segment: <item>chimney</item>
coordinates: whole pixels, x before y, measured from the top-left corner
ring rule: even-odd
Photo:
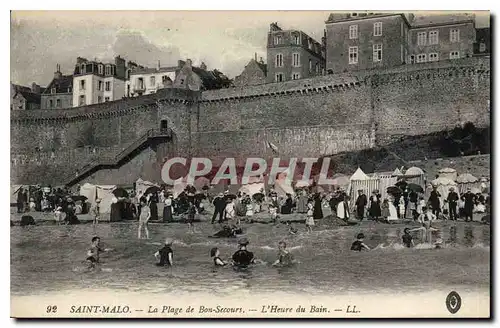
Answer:
[[[408,16],[408,21],[410,24],[413,23],[415,19],[415,15],[412,13],[411,12]]]
[[[191,67],[192,67],[192,60],[191,59],[187,59],[186,62],[186,66]]]
[[[254,53],[254,60],[257,61],[257,53]]]
[[[205,63],[203,61],[200,66],[201,69],[203,70],[207,70],[207,67]]]
[[[158,60],[158,69],[159,71],[161,66],[160,65],[160,60]]]
[[[34,82],[32,83],[31,92],[36,94],[40,94],[40,86],[38,85]]]
[[[56,72],[54,72],[54,79],[60,79],[62,77],[62,73],[60,71],[60,65],[58,64],[56,64]]]

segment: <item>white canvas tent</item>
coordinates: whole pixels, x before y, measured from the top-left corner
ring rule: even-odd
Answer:
[[[24,186],[22,185],[11,185],[10,188],[10,204],[17,203],[17,194],[19,190]]]
[[[423,170],[417,167],[411,167],[405,172],[404,176],[406,181],[410,183],[414,183],[419,185],[425,188],[425,174]]]
[[[264,182],[256,182],[258,183],[253,183],[241,186],[239,189],[239,192],[245,193],[251,196],[262,191],[259,190],[264,190],[265,186]]]
[[[444,168],[440,170],[439,171],[439,178],[447,178],[455,181],[457,177],[457,173],[455,169],[451,168]]]
[[[91,205],[94,205],[97,198],[101,200],[99,207],[101,213],[110,213],[111,209],[111,205],[114,197],[113,192],[116,188],[116,185],[95,185],[88,183],[86,183],[80,187],[80,195],[87,197],[88,201]]]
[[[140,178],[136,181],[135,191],[136,195],[143,195],[146,190],[150,187],[154,186],[159,187],[159,185],[149,181],[144,180]]]
[[[363,190],[365,194],[369,197],[371,193],[375,190],[379,190],[379,181],[380,181],[377,177],[371,178],[367,175],[359,168],[358,168],[354,174],[350,178],[350,184],[348,194],[350,197],[350,207],[352,208],[354,205],[358,194],[358,190]]]

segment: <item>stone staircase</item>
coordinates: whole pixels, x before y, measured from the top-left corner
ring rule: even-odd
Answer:
[[[96,171],[101,167],[111,167],[116,166],[128,156],[136,150],[152,139],[162,138],[172,140],[173,136],[173,131],[168,128],[166,129],[151,129],[133,142],[124,149],[116,153],[100,157],[99,159],[90,161],[77,170],[76,174],[69,176],[64,179],[66,187],[70,187],[77,183],[92,173]]]

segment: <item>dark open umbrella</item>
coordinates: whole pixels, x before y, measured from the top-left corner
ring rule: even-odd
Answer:
[[[403,190],[407,187],[408,183],[406,181],[402,180],[400,181],[399,181],[394,185],[400,188],[402,190]]]
[[[253,195],[252,194],[252,199],[256,201],[256,202],[260,202],[264,201],[265,195],[262,193],[257,193]]]
[[[194,198],[197,200],[201,200],[199,201],[206,199],[206,195],[203,193],[196,193],[194,196]]]
[[[225,197],[227,199],[237,199],[237,196],[234,194],[226,194]]]
[[[153,194],[159,192],[161,189],[159,187],[155,186],[151,186],[149,187],[145,190],[144,195]]]
[[[419,193],[423,193],[424,192],[423,188],[419,185],[414,183],[411,183],[406,186],[409,190]]]
[[[86,196],[80,195],[72,195],[71,198],[75,201],[81,201],[83,202],[87,201],[88,198]]]
[[[129,195],[127,191],[125,189],[121,188],[116,188],[118,189],[113,190],[113,192],[112,192],[115,197],[120,197],[125,198],[129,197]]]
[[[399,187],[393,186],[387,188],[387,193],[388,193],[392,195],[398,195],[402,194],[402,190]]]

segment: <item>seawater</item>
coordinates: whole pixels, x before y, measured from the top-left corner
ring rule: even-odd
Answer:
[[[11,227],[11,294],[16,295],[41,295],[48,292],[75,291],[81,290],[158,293],[177,293],[208,292],[218,295],[230,295],[235,293],[288,292],[305,292],[311,294],[329,294],[359,292],[423,292],[435,289],[488,289],[490,281],[490,227],[475,223],[437,223],[441,231],[439,236],[443,241],[443,249],[433,249],[432,245],[425,243],[419,233],[414,233],[416,248],[408,249],[401,245],[401,235],[405,226],[367,223],[353,227],[336,227],[318,223],[313,233],[306,233],[304,228],[297,224],[302,231],[295,235],[289,235],[287,226],[255,223],[243,225],[246,237],[250,240],[249,248],[262,263],[244,271],[236,271],[229,267],[215,268],[209,254],[211,247],[219,247],[222,258],[228,260],[237,248],[237,239],[207,239],[219,226],[203,222],[196,225],[196,233],[187,234],[187,226],[179,223],[165,224],[150,224],[150,240],[137,240],[137,224],[133,222],[99,224],[95,232],[91,224],[68,226],[49,225],[22,227]],[[113,252],[102,254],[101,259],[103,271],[87,272],[83,263],[91,238],[99,235],[103,247],[115,248]],[[174,237],[174,268],[163,268],[155,266],[154,254],[163,244],[165,237]],[[284,239],[298,263],[291,268],[276,268],[271,266],[277,255],[277,243]],[[355,252],[348,250],[358,232],[366,234],[365,243],[374,249],[368,252]]]

